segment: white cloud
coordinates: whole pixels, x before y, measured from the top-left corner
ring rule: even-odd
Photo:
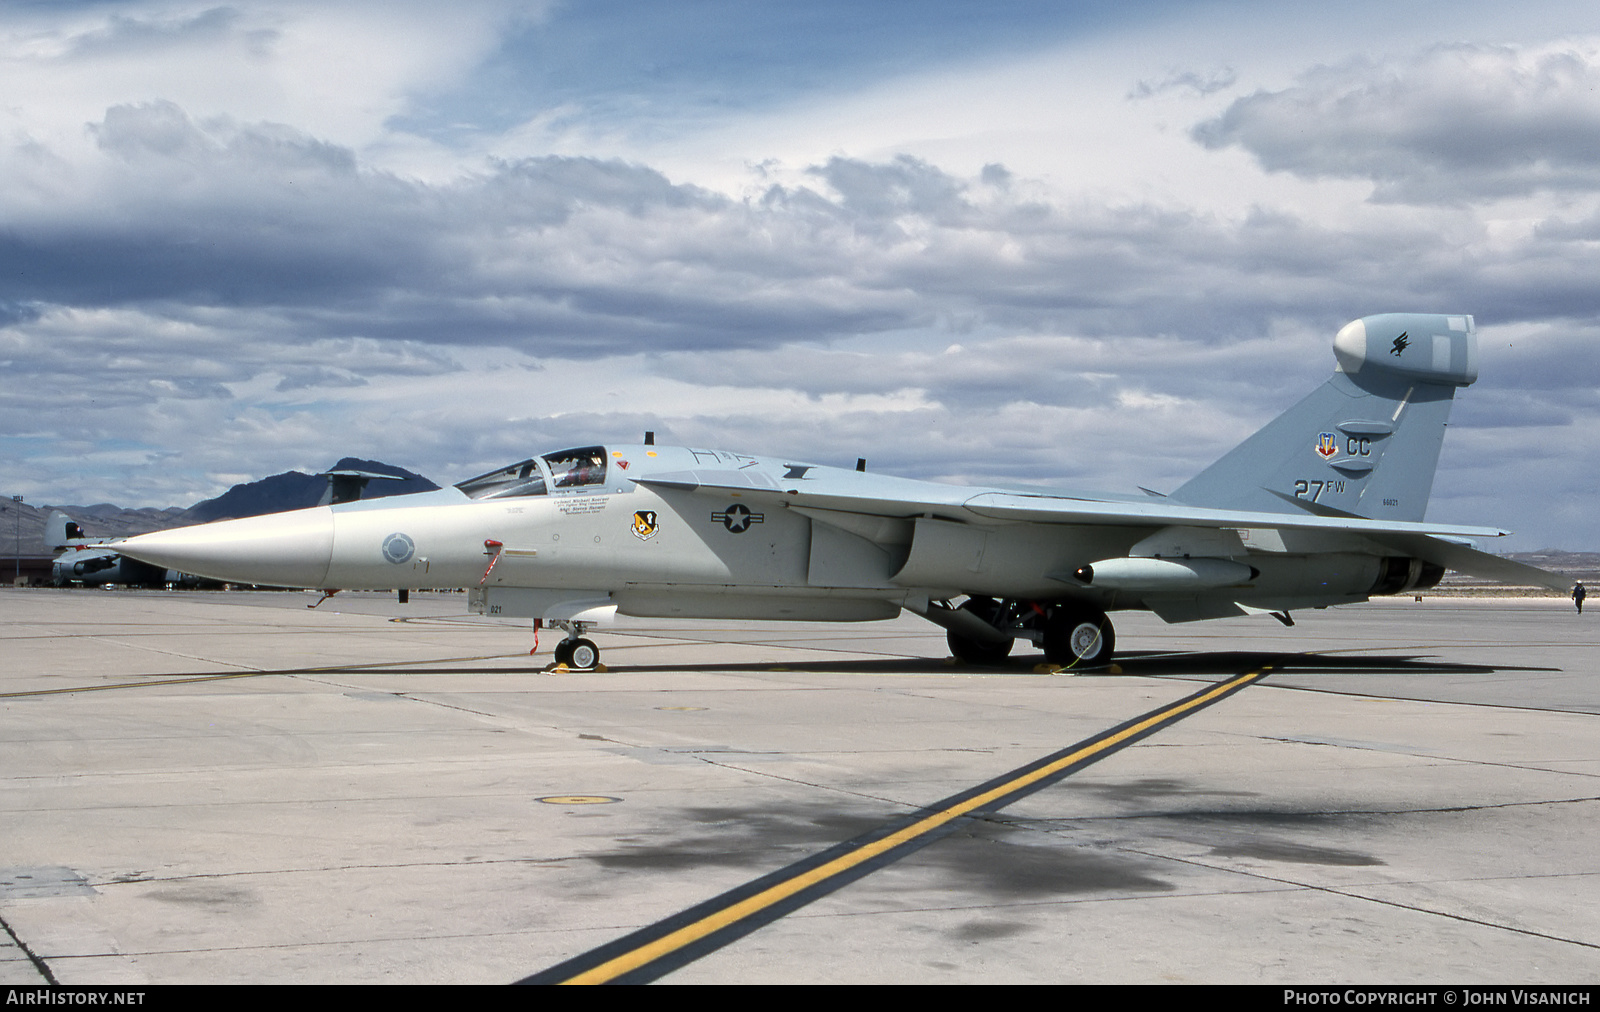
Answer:
[[[1331,333],[1351,317],[1398,308],[1476,313],[1484,332],[1484,380],[1463,395],[1437,487],[1436,516],[1530,528],[1578,548],[1593,530],[1563,504],[1587,471],[1551,447],[1594,458],[1600,187],[1576,152],[1589,142],[1591,49],[1485,30],[1479,42],[1441,46],[1421,19],[1384,33],[1387,56],[1350,43],[1356,30],[1332,14],[1290,45],[1264,45],[1262,23],[1207,7],[1008,54],[899,69],[847,92],[816,90],[710,117],[704,105],[647,127],[526,96],[532,126],[407,133],[408,111],[468,101],[515,18],[538,19],[541,7],[481,2],[442,20],[435,6],[280,3],[237,8],[135,2],[8,19],[0,64],[17,86],[0,103],[0,362],[12,392],[0,407],[0,463],[30,498],[186,505],[243,476],[325,467],[344,454],[389,460],[447,482],[553,446],[639,437],[698,443],[968,482],[1067,482],[1116,490],[1174,487],[1327,375]],[[1540,491],[1490,502],[1486,487]]]
[[[0,102],[0,128],[55,147],[67,147],[110,106],[169,101],[204,119],[220,116],[281,123],[358,148],[384,139],[387,119],[408,110],[416,94],[453,83],[491,52],[508,22],[537,17],[547,4],[514,3],[509,0],[463,0],[446,8],[414,0],[377,5],[356,0],[280,0],[236,6],[178,1],[46,6],[10,11],[0,26],[0,68],[7,82],[7,94]]]
[[[1306,72],[1294,87],[1240,97],[1220,116],[1196,127],[1195,137],[1212,149],[1238,145],[1253,154],[1266,169],[1312,178],[1337,177],[1372,180],[1375,201],[1425,204],[1522,196],[1541,191],[1594,193],[1600,186],[1600,164],[1593,153],[1600,147],[1600,49],[1588,41],[1535,47],[1455,43],[1384,60],[1359,59]]]

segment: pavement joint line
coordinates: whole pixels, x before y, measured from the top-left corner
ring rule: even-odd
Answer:
[[[430,664],[454,664],[519,657],[525,656],[518,654],[493,654],[477,656],[388,661],[283,669],[254,669],[245,671],[198,675],[184,674],[153,674],[144,676],[146,681],[90,685],[0,693],[0,699],[64,694],[184,684],[252,677],[326,675],[372,673],[385,673],[383,669]]]
[[[121,633],[114,636],[94,636],[89,638],[93,640],[127,648],[141,650],[166,656],[180,657],[189,660],[211,663],[231,663],[229,662],[218,662],[206,657],[175,650],[164,649],[146,644],[135,642],[125,642],[126,637]],[[252,671],[260,670],[241,664],[232,665]]]
[[[1598,802],[1600,797],[1578,797],[1433,808],[1363,809],[1350,808],[1319,811],[1284,811],[1279,814],[1301,818],[1360,816],[1390,817],[1438,814],[1455,814]],[[1049,827],[1051,823],[1068,824],[1085,824],[1127,822],[1145,820],[1193,819],[1193,813],[1167,810],[1074,817],[1058,817],[1027,820],[1007,818],[1009,824],[1045,832],[1057,832]],[[1558,872],[1551,875],[1596,875],[1600,872]],[[1507,876],[1486,876],[1487,880]]]
[[[14,929],[2,918],[0,918],[0,929],[8,936],[25,958],[43,978],[45,983],[51,986],[59,986],[59,982],[54,975],[46,961],[35,953],[16,933]],[[7,985],[14,991],[22,988],[27,985]]]
[[[1224,871],[1305,891],[1317,892],[1359,902],[1376,904],[1427,916],[1438,917],[1474,925],[1591,949],[1600,949],[1600,944],[1556,935],[1508,924],[1360,893],[1351,891],[1352,887],[1337,887],[1297,881],[1235,866],[1222,867],[1196,859],[1166,855],[1164,859],[1216,871]],[[1149,857],[1159,856],[1150,852],[1131,848],[1127,851]],[[1368,886],[1374,888],[1395,885],[1390,882],[1370,882]]]
[[[842,795],[846,797],[855,798],[892,805],[905,805],[901,800],[876,794],[872,794],[842,786],[816,783],[798,778],[781,776],[764,769],[742,766],[731,763],[714,761],[705,754],[691,754],[696,758],[718,768],[801,786]]]
[[[1600,772],[1591,772],[1581,769],[1561,769],[1529,762],[1498,761],[1483,759],[1439,754],[1398,748],[1380,748],[1373,744],[1354,742],[1324,741],[1266,736],[1262,740],[1282,743],[1337,748],[1399,756],[1442,764],[1447,763],[1504,768],[1562,776],[1576,776],[1588,778],[1600,777]],[[1554,712],[1587,715],[1587,711],[1569,711],[1559,710]],[[1530,802],[1520,804],[1541,804],[1547,802]],[[1579,800],[1596,800],[1584,798]]]
[[[1538,706],[1470,700],[1434,700],[1418,697],[1377,693],[1289,684],[1274,684],[1274,688],[1286,691],[1316,693],[1362,699],[1405,702],[1425,702],[1438,707],[1468,707],[1583,716],[1597,716],[1594,710],[1547,706]],[[1285,672],[1292,677],[1304,676],[1302,672]]]
[[[628,935],[516,982],[522,984],[556,984],[648,983],[733,942],[778,919],[916,851],[953,830],[965,818],[993,813],[1181,720],[1263,679],[1282,662],[1273,662],[1237,674],[988,781],[774,872]]]

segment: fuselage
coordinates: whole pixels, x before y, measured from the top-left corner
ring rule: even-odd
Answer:
[[[607,600],[628,615],[871,619],[965,595],[1044,600],[1076,599],[1106,610],[1150,607],[1178,619],[1238,613],[1235,601],[1269,609],[1341,603],[1365,598],[1383,578],[1384,560],[1333,534],[1295,541],[1259,533],[1252,548],[1236,541],[1231,568],[1198,569],[1144,564],[1107,568],[1105,560],[1123,560],[1151,535],[1148,525],[1027,523],[989,517],[972,505],[1025,493],[918,481],[774,458],[682,447],[614,444],[547,453],[438,491],[308,509],[145,535],[124,544],[123,550],[160,565],[230,582],[332,589],[470,588],[486,596],[483,611],[539,616],[562,602]],[[1098,587],[1081,575],[1102,562]]]

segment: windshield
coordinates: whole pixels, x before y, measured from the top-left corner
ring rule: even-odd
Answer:
[[[470,498],[478,499],[540,495],[547,494],[546,479],[539,469],[537,459],[531,458],[501,469],[490,472],[457,484],[456,487]]]
[[[551,489],[564,490],[605,485],[607,471],[605,447],[594,446],[553,452],[540,458],[531,458],[459,483],[455,487],[472,499],[502,498],[543,495]],[[550,477],[547,484],[546,468]]]

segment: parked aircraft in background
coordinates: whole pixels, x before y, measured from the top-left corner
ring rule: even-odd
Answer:
[[[124,555],[222,580],[323,589],[470,588],[470,607],[484,614],[526,617],[567,630],[555,659],[581,669],[597,665],[600,651],[584,633],[614,616],[859,621],[890,618],[907,608],[946,628],[952,653],[969,662],[997,662],[1021,639],[1041,645],[1047,660],[1060,665],[1102,665],[1115,649],[1110,612],[1143,608],[1172,623],[1266,612],[1291,625],[1291,612],[1429,588],[1450,568],[1497,581],[1567,589],[1567,578],[1479,551],[1467,542],[1507,534],[1499,529],[1425,523],[1424,517],[1453,395],[1478,377],[1476,334],[1471,316],[1388,314],[1352,321],[1333,340],[1337,369],[1325,384],[1169,496],[1128,497],[954,486],[833,468],[797,460],[698,448],[639,445],[594,445],[536,456],[435,492],[335,505],[137,536],[118,544]]]
[[[371,481],[403,481],[402,476],[353,468],[329,470],[318,475],[328,479],[328,485],[318,505],[336,505],[359,500]]]
[[[115,548],[107,547],[114,539],[96,539],[87,537],[79,524],[59,510],[53,510],[46,518],[45,541],[50,551],[61,553],[52,561],[52,583],[59,587],[79,583],[89,586],[103,586],[108,584],[137,586],[196,585],[199,578],[124,556]]]

